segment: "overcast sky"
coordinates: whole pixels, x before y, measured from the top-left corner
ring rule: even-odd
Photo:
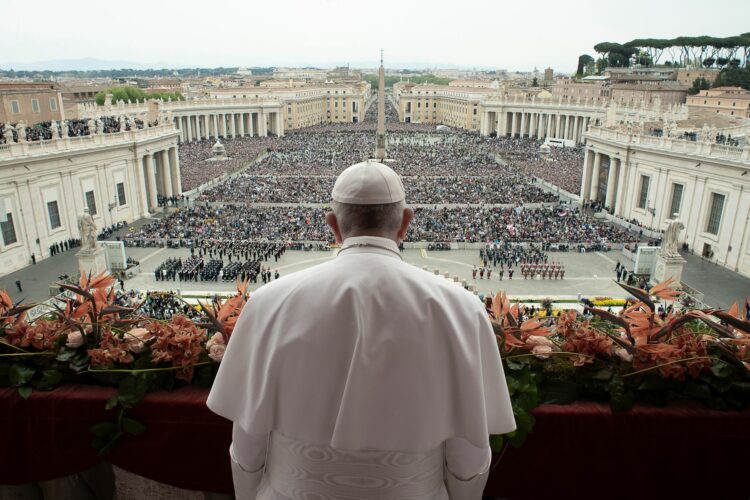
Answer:
[[[28,63],[53,60],[91,58],[152,64],[163,63],[179,67],[330,65],[350,63],[355,67],[376,62],[381,46],[385,51],[386,66],[399,67],[413,63],[518,70],[551,67],[559,71],[573,71],[580,53],[594,54],[592,46],[601,41],[625,42],[634,38],[667,38],[702,35],[728,36],[750,31],[750,0],[670,0],[584,1],[534,0],[528,1],[486,0],[385,0],[381,1],[339,0],[198,0],[130,0],[126,2],[37,0],[0,0],[0,12],[3,18],[0,68],[11,62]]]

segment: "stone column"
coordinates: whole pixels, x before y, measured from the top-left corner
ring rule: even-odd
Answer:
[[[255,135],[256,133],[255,127],[253,122],[253,118],[255,113],[251,112],[247,114],[249,119],[248,124],[248,135],[251,137]]]
[[[239,124],[239,133],[240,137],[244,137],[245,135],[245,114],[244,112],[239,114],[239,119],[240,117]]]
[[[189,114],[186,118],[186,124],[188,141],[192,141],[193,139],[192,126],[191,121],[191,117]]]
[[[617,185],[616,189],[617,193],[615,203],[615,215],[622,215],[623,211],[624,201],[629,187],[625,184],[625,167],[623,164],[622,160],[618,158],[617,165],[618,163],[618,168],[617,172],[618,176]]]
[[[583,171],[581,183],[581,190],[580,192],[581,202],[590,199],[591,179],[591,175],[593,167],[593,158],[591,150],[586,149],[584,159]]]
[[[598,201],[599,179],[601,160],[602,154],[598,152],[595,153],[592,175],[590,198],[591,200]]]
[[[168,198],[173,195],[173,185],[171,167],[169,159],[167,150],[163,150],[159,152],[161,166],[161,170],[160,170],[163,181],[164,191],[164,195]]]
[[[266,137],[267,135],[267,129],[266,116],[265,112],[261,111],[258,115],[258,135],[261,137]]]
[[[527,115],[526,111],[521,113],[520,122],[520,132],[519,136],[523,138],[526,131],[527,119]]]
[[[573,135],[573,139],[576,144],[580,143],[579,138],[579,117],[574,117]]]
[[[555,133],[554,134],[555,128],[555,121],[556,115],[552,114],[548,115],[547,137],[554,137]]]
[[[562,130],[562,115],[558,114],[556,116],[556,132],[555,137],[560,138],[561,138]]]
[[[277,118],[276,122],[277,130],[277,136],[281,138],[284,134],[284,124],[283,117],[282,113],[278,112],[276,114]]]
[[[512,112],[511,123],[511,137],[515,137],[515,136],[517,132],[517,114],[516,112]]]
[[[203,116],[203,120],[205,131],[205,139],[210,139],[210,129],[209,127],[210,123],[210,119],[208,114],[204,115]]]
[[[237,123],[236,125],[237,114],[233,113],[230,116],[231,136],[234,138],[238,137],[237,136],[236,132],[237,130]]]
[[[605,206],[613,213],[616,190],[615,185],[617,176],[615,167],[618,162],[619,161],[615,158],[610,157],[610,161],[608,174],[607,181],[607,188],[605,200]]]
[[[211,122],[211,124],[213,128],[213,133],[212,137],[217,140],[219,133],[218,135],[217,115],[212,113],[210,116]]]
[[[173,194],[179,196],[182,194],[181,181],[181,176],[179,166],[179,159],[177,147],[172,147],[168,149],[168,161]]]
[[[146,176],[148,195],[148,203],[149,211],[154,211],[158,206],[156,182],[155,169],[155,160],[152,154],[143,155],[146,168]]]
[[[142,217],[148,216],[149,212],[149,206],[147,190],[147,181],[144,175],[144,157],[138,157],[134,167],[135,176],[135,180],[137,184],[138,202],[138,214]]]

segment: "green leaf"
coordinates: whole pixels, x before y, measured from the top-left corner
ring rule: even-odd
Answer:
[[[508,369],[514,371],[521,370],[525,367],[525,363],[522,363],[524,362],[518,360],[504,359],[505,364]]]
[[[108,400],[105,405],[105,409],[107,410],[111,410],[116,407],[119,401],[119,396],[120,395],[116,394],[115,395],[108,399]]]
[[[735,372],[735,368],[725,362],[721,361],[715,361],[711,368],[713,375],[719,378],[726,378],[731,376]]]
[[[101,422],[94,425],[89,428],[89,431],[97,437],[101,438],[105,438],[113,436],[119,432],[118,427],[116,423],[112,422]]]
[[[122,421],[123,428],[128,434],[135,435],[139,435],[147,430],[146,426],[140,422],[136,420],[131,418],[125,417]]]
[[[28,385],[23,385],[25,386],[18,387],[18,392],[19,396],[25,400],[29,398],[32,393],[32,387]]]
[[[122,406],[126,408],[131,408],[141,401],[145,395],[148,385],[145,378],[130,375],[122,380],[119,385],[118,391],[119,393],[119,401]]]
[[[502,450],[504,442],[504,439],[502,435],[491,435],[489,442],[492,453],[500,453]]]
[[[608,386],[610,397],[610,405],[613,411],[618,412],[622,412],[630,410],[635,403],[635,397],[633,392],[627,389],[623,380],[619,375],[613,377]]]
[[[14,386],[20,386],[25,384],[29,382],[33,377],[36,372],[35,368],[31,367],[19,363],[15,363],[10,367],[9,374],[8,372],[10,383]]]
[[[693,399],[708,400],[712,395],[710,387],[704,384],[693,382],[687,382],[684,386],[683,393]]]
[[[69,362],[76,355],[78,351],[71,349],[62,348],[58,354],[56,358],[58,361],[63,362]]]
[[[45,391],[50,390],[57,386],[62,380],[63,376],[59,370],[55,369],[47,369],[42,371],[42,376],[40,380],[34,386],[39,390]]]
[[[592,376],[593,379],[598,380],[610,380],[612,376],[612,371],[608,369],[602,369],[598,371]]]

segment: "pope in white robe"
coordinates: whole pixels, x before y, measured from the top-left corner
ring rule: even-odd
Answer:
[[[397,243],[404,239],[414,212],[405,206],[404,188],[398,175],[385,165],[369,161],[347,168],[337,179],[332,195],[334,209],[326,218],[342,248],[334,259],[267,284],[253,294],[238,320],[207,403],[210,409],[234,422],[230,451],[237,499],[456,500],[481,499],[490,464],[489,435],[508,433],[516,428],[497,344],[484,306],[473,294],[441,278],[402,261]]]

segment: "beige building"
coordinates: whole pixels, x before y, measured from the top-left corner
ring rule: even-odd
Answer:
[[[284,129],[296,129],[322,123],[357,123],[364,119],[365,104],[371,92],[371,87],[369,83],[361,81],[359,83],[309,84],[298,87],[242,87],[230,89],[215,89],[210,92],[210,97],[220,99],[265,99],[279,102],[281,106]]]
[[[609,77],[586,77],[581,81],[569,79],[563,80],[559,80],[551,86],[551,92],[553,97],[559,97],[563,99],[594,99],[608,101],[611,96],[611,91],[609,83]]]
[[[407,82],[397,82],[393,88],[394,99],[397,101],[400,120],[409,123],[421,123],[440,124],[470,130],[479,130],[481,121],[480,102],[492,89],[472,87],[461,87],[437,85],[418,85]]]
[[[696,78],[704,78],[713,84],[721,70],[715,69],[701,68],[695,69],[685,68],[677,69],[676,81],[681,85],[691,87]]]
[[[701,91],[695,96],[688,96],[687,100],[688,108],[708,110],[721,114],[745,117],[750,118],[750,92],[740,87],[718,87],[712,89]]]
[[[616,83],[611,86],[611,97],[613,101],[621,104],[630,103],[636,103],[655,104],[658,100],[661,104],[666,106],[685,103],[686,101],[688,87],[682,85],[654,83],[653,84],[637,83]]]
[[[63,97],[60,89],[55,83],[8,83],[2,82],[0,86],[0,123],[17,123],[21,121],[30,126],[44,121],[61,120],[65,117],[63,109]]]

